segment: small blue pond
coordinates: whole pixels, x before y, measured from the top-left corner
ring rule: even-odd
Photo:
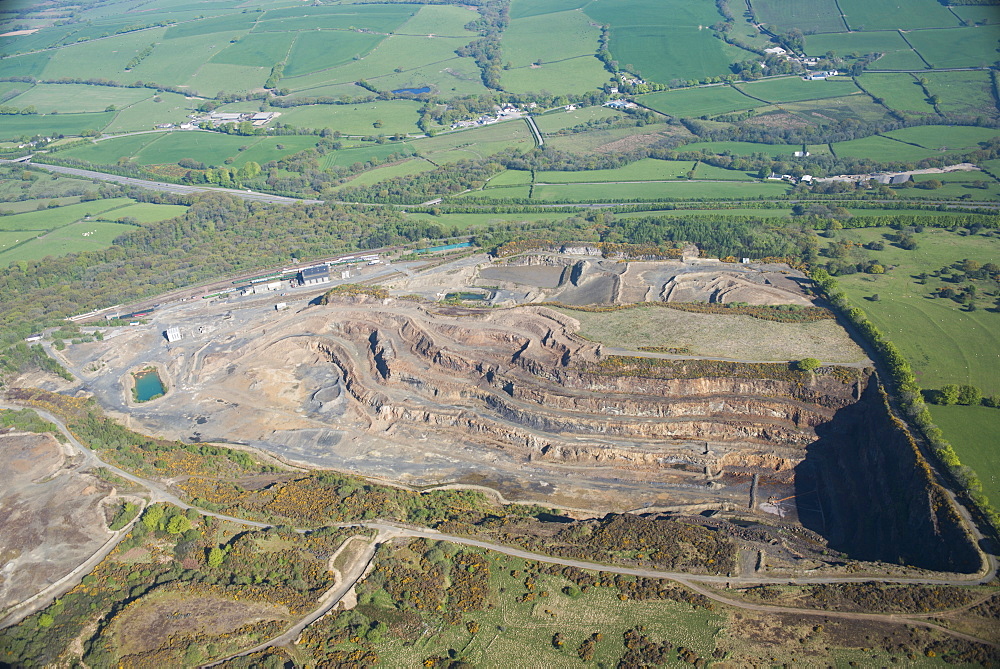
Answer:
[[[415,95],[427,93],[430,93],[431,91],[430,87],[424,87],[418,88],[405,88],[393,90],[392,89],[391,93],[396,94],[411,94]]]
[[[156,371],[152,370],[146,370],[134,374],[136,397],[137,402],[146,402],[156,396],[164,394],[165,390],[161,380]]]
[[[471,247],[471,242],[465,242],[463,243],[459,243],[414,250],[415,253],[424,253],[442,251]]]

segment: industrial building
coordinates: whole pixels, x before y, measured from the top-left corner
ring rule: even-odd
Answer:
[[[299,278],[301,284],[305,286],[322,284],[331,282],[329,267],[324,265],[307,268],[300,271]]]
[[[166,330],[165,334],[167,341],[171,343],[181,340],[181,334],[178,327],[170,327]]]

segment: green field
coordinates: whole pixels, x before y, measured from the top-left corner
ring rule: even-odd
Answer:
[[[170,219],[183,214],[187,211],[188,207],[181,205],[170,205],[150,203],[137,203],[120,208],[115,209],[100,217],[116,221],[124,217],[129,217],[141,224],[152,223]]]
[[[586,123],[590,121],[611,118],[620,118],[624,116],[623,112],[607,107],[597,106],[577,108],[573,111],[566,111],[562,109],[553,112],[535,116],[534,119],[539,129],[543,134],[556,132],[563,129]]]
[[[33,105],[41,114],[56,111],[60,113],[81,112],[103,112],[108,106],[113,105],[119,108],[131,105],[154,96],[154,91],[143,88],[136,89],[72,84],[39,84],[24,93],[10,100],[6,104],[22,108]]]
[[[898,74],[865,74],[858,78],[860,85],[874,96],[880,98],[892,109],[906,113],[917,114],[935,114],[934,107],[930,104],[922,87],[913,75],[905,73]]]
[[[960,406],[931,406],[934,423],[942,429],[946,438],[953,446],[963,465],[969,466],[978,474],[983,486],[983,491],[995,507],[1000,501],[1000,449],[996,448],[1000,441],[1000,419],[995,408]]]
[[[382,36],[362,33],[339,31],[300,32],[291,49],[285,71],[286,76],[292,77],[338,66],[365,55],[373,49],[383,38]]]
[[[243,37],[243,32],[226,32],[173,39],[156,49],[127,75],[119,74],[117,78],[125,78],[129,81],[135,80],[154,81],[158,83],[181,86],[190,86],[191,95],[199,94],[213,97],[221,90],[249,90],[266,79],[268,68],[253,68],[254,72],[264,71],[263,76],[257,75],[256,82],[237,79],[224,82],[203,80],[197,85],[191,80],[204,69],[208,72],[224,67],[211,62],[215,56],[229,46],[230,41]],[[247,67],[241,71],[250,71]]]
[[[799,2],[788,2],[784,0],[753,0],[752,5],[759,22],[773,25],[785,31],[796,28],[806,32],[839,32],[847,29],[842,19],[835,0],[806,0]]]
[[[775,145],[745,142],[737,142],[714,141],[710,142],[698,142],[685,145],[682,150],[691,151],[699,151],[704,150],[711,153],[744,156],[759,154],[775,157],[780,156],[791,156],[795,151],[800,151],[802,147],[798,145]]]
[[[839,34],[812,35],[806,36],[806,46],[810,54],[821,54],[832,51],[839,55],[877,53],[885,54],[873,66],[879,69],[923,69],[927,67],[907,44],[905,40],[895,31],[886,31],[873,33],[859,32]]]
[[[425,160],[416,158],[372,169],[352,178],[341,187],[347,188],[371,185],[391,178],[416,174],[434,169],[434,165]],[[394,145],[398,151],[399,145]]]
[[[925,388],[937,388],[946,383],[973,383],[989,394],[1000,393],[1000,314],[991,310],[993,298],[982,298],[979,310],[970,313],[951,299],[927,297],[935,289],[954,285],[932,277],[923,286],[913,277],[920,272],[932,272],[967,258],[983,263],[992,262],[1000,264],[1000,242],[993,233],[965,236],[945,230],[929,229],[915,235],[918,245],[917,250],[909,251],[898,248],[887,241],[884,251],[868,253],[879,262],[895,268],[882,275],[856,274],[837,278],[849,298],[865,310],[874,324],[889,338],[896,343],[913,367],[920,385]],[[844,230],[838,236],[862,242],[885,239],[892,231],[885,229]],[[881,298],[876,303],[863,299],[877,293]]]
[[[135,226],[101,221],[81,221],[41,235],[32,240],[0,253],[0,266],[5,266],[12,262],[20,260],[40,260],[48,256],[59,256],[86,251],[98,250],[109,247],[113,240],[120,235],[136,230]]]
[[[82,219],[89,215],[95,218],[108,211],[134,203],[131,198],[111,198],[47,209],[0,217],[0,230],[9,231],[49,231]]]
[[[158,123],[168,123],[180,124],[189,120],[188,116],[193,112],[198,104],[198,100],[188,100],[185,96],[173,93],[163,92],[154,97],[150,97],[135,104],[118,110],[114,115],[112,120],[103,131],[109,133],[130,132],[140,130],[151,130]]]
[[[850,157],[871,158],[883,161],[915,162],[927,157],[938,154],[939,152],[879,136],[873,136],[865,138],[836,143],[831,146],[838,157]]]
[[[648,158],[630,163],[620,168],[612,169],[573,171],[540,171],[536,173],[535,179],[536,183],[572,183],[638,181],[675,180],[683,177],[696,166],[691,161],[671,161]]]
[[[134,70],[126,73],[125,66],[133,58],[152,43],[162,40],[165,29],[160,28],[152,30],[126,34],[107,39],[71,45],[52,51],[50,59],[42,74],[47,79],[54,79],[62,77],[79,78],[103,78],[118,81],[152,80],[149,76],[138,74],[146,61],[160,57],[156,50]],[[184,54],[178,53],[172,57],[183,58]],[[163,53],[173,50],[160,49]]]
[[[589,185],[577,184],[534,186],[534,199],[551,201],[562,200],[585,202],[592,200],[667,199],[694,199],[739,198],[752,199],[774,197],[785,194],[788,189],[787,185],[778,183],[746,183],[736,182],[728,183],[675,181],[655,183],[601,184]]]
[[[100,130],[106,127],[113,117],[115,112],[99,112],[101,113],[50,114],[3,116],[0,125],[0,139],[12,139],[24,136],[31,137],[36,135],[51,136],[60,134],[71,135],[76,135],[89,130]]]
[[[439,164],[466,159],[481,158],[512,147],[528,150],[534,146],[534,141],[525,121],[516,120],[453,132],[444,133],[434,137],[414,140],[407,143],[420,155],[428,158]]]
[[[938,30],[916,31],[908,34],[907,38],[921,55],[936,68],[957,67],[978,67],[990,65],[998,59],[997,49],[1000,38],[1000,23],[991,25]]]
[[[583,8],[592,0],[512,0],[510,8],[510,17],[513,19],[518,19],[550,13],[561,12]]]
[[[728,112],[741,111],[761,106],[761,102],[753,99],[728,86],[710,86],[712,87],[695,88],[653,93],[637,97],[636,101],[646,107],[676,117],[691,117],[712,116]]]
[[[342,105],[311,105],[282,110],[280,119],[282,123],[302,128],[330,128],[348,135],[359,135],[364,136],[400,133],[404,134],[421,132],[416,124],[419,119],[420,102],[406,100],[392,100],[379,102]],[[375,127],[376,121],[381,121],[381,127]]]
[[[529,184],[532,180],[532,176],[530,171],[522,170],[507,170],[490,179],[489,184],[490,187]]]
[[[757,175],[737,170],[718,167],[704,163],[699,162],[694,171],[694,179],[699,180],[747,181],[754,181]]]
[[[800,101],[837,97],[861,93],[857,87],[851,79],[841,78],[813,81],[807,81],[798,76],[793,76],[742,84],[738,84],[736,88],[748,95],[771,103]]]
[[[929,125],[895,130],[884,134],[889,137],[918,145],[930,149],[946,151],[958,151],[978,148],[978,144],[1000,136],[1000,130],[987,128],[960,126],[937,126]]]
[[[1000,115],[991,90],[992,86],[989,72],[929,72],[918,75],[927,81],[926,87],[931,94],[939,97],[938,107],[945,113],[973,116],[985,115],[993,117]]]
[[[583,154],[616,150],[624,145],[629,148],[654,144],[667,136],[678,134],[689,136],[681,127],[679,132],[673,127],[660,123],[639,127],[628,127],[605,130],[593,130],[581,133],[575,133],[564,135],[546,135],[545,140],[546,145],[559,150]]]
[[[255,32],[268,31],[335,30],[363,30],[381,33],[392,32],[417,11],[417,7],[411,5],[389,4],[355,4],[353,5],[328,5],[296,6],[267,10],[254,28]]]
[[[826,117],[837,120],[858,119],[869,121],[874,121],[888,118],[888,113],[882,106],[875,104],[868,95],[850,95],[844,97],[807,101],[783,103],[779,109],[799,115],[802,119],[814,123]]]
[[[595,56],[600,32],[581,11],[569,11],[557,13],[549,13],[513,20],[504,34],[502,42],[506,60],[513,66],[502,73],[503,88],[514,92],[537,91],[583,92],[595,89],[609,79],[609,74]],[[559,39],[552,39],[552,35],[559,35]]]
[[[622,0],[618,2],[592,2],[584,8],[585,13],[597,23],[611,25],[611,53],[624,69],[656,82],[667,84],[673,81],[697,80],[727,74],[731,63],[753,57],[752,53],[729,45],[716,37],[709,27],[722,19],[713,3],[682,0]]]
[[[240,146],[251,146],[266,138],[232,136],[219,133],[202,131],[186,131],[143,134],[110,139],[77,149],[70,149],[60,154],[100,164],[115,163],[119,157],[125,157],[144,165],[175,163],[183,158],[190,158],[211,166],[222,165],[227,157],[237,158]]]
[[[41,52],[17,57],[0,59],[0,77],[35,77],[39,76],[49,63],[51,55],[45,52]]]
[[[321,160],[321,167],[330,168],[335,166],[346,167],[359,163],[364,163],[370,161],[380,161],[394,154],[412,154],[412,148],[402,143],[389,143],[380,145],[372,143],[361,147],[327,152]]]
[[[840,7],[843,11],[851,30],[858,31],[893,30],[898,29],[909,30],[942,27],[953,27],[959,24],[954,15],[941,3],[936,0],[908,0],[905,5],[888,2],[873,2],[869,0],[838,0]]]

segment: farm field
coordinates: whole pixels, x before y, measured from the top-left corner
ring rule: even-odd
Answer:
[[[698,142],[685,145],[682,150],[691,151],[697,151],[704,150],[712,153],[742,156],[750,156],[756,154],[762,154],[774,157],[779,156],[789,156],[803,147],[796,145],[776,145],[746,142],[708,141],[710,142]]]
[[[942,406],[932,405],[930,409],[935,424],[943,430],[946,439],[952,444],[962,463],[976,471],[983,485],[983,491],[994,505],[1000,500],[1000,449],[995,448],[1000,441],[1000,419],[995,408],[964,406]]]
[[[847,29],[834,0],[809,0],[791,3],[780,0],[753,0],[752,7],[760,23],[773,25],[785,30],[797,28],[805,32],[840,32]]]
[[[978,148],[978,144],[1000,136],[1000,130],[996,129],[962,126],[932,126],[928,125],[889,131],[885,136],[919,145],[927,148],[950,151]]]
[[[782,110],[796,115],[803,120],[812,123],[823,121],[824,117],[836,120],[859,119],[866,121],[876,121],[888,118],[888,113],[882,106],[874,103],[868,95],[850,95],[844,97],[784,103],[780,106]]]
[[[725,113],[750,109],[761,106],[761,102],[753,99],[728,86],[716,86],[659,92],[640,96],[635,101],[646,107],[674,117],[689,117],[712,116]]]
[[[595,56],[600,32],[579,10],[531,16],[513,20],[502,39],[505,57],[513,67],[502,72],[502,81],[505,88],[513,92],[556,90],[575,93],[593,90],[609,79],[609,74]],[[552,35],[560,35],[559,39],[552,39]]]
[[[37,238],[0,253],[0,266],[5,266],[11,262],[21,260],[31,261],[40,260],[48,256],[60,256],[84,251],[99,250],[110,246],[113,240],[120,235],[136,230],[136,226],[102,221],[79,221],[52,231],[40,234]]]
[[[488,185],[491,187],[528,184],[532,182],[532,175],[530,171],[522,170],[507,170],[491,178]]]
[[[82,219],[88,215],[95,218],[106,212],[134,203],[131,198],[111,198],[103,200],[97,200],[53,208],[0,217],[0,230],[11,231],[49,231]]]
[[[406,176],[416,174],[434,169],[434,165],[426,160],[416,158],[404,160],[401,162],[374,168],[348,180],[341,188],[348,188],[371,185],[384,180],[400,176]]]
[[[336,166],[346,167],[359,162],[363,163],[374,160],[382,160],[394,154],[410,155],[414,149],[404,144],[392,143],[379,145],[373,143],[365,146],[328,152],[321,158],[321,165],[325,170]]]
[[[481,158],[512,147],[528,149],[534,146],[534,140],[525,122],[520,119],[454,132],[445,133],[432,137],[403,142],[413,147],[417,154],[430,159],[439,164],[473,158]]]
[[[589,170],[577,171],[540,171],[535,173],[535,182],[540,183],[567,183],[639,181],[673,180],[685,177],[688,172],[694,169],[695,163],[688,161],[671,161],[648,158],[633,162],[616,169]]]
[[[164,28],[121,35],[109,39],[75,44],[32,57],[43,56],[49,61],[37,75],[49,79],[64,77],[75,78],[101,78],[118,80],[126,76],[125,71],[126,64],[152,43],[163,40]],[[128,81],[134,81],[140,78],[137,69],[127,73]]]
[[[517,93],[540,93],[544,91],[560,90],[569,93],[584,93],[598,89],[608,80],[608,74],[599,61],[592,54],[571,57],[560,61],[544,64],[540,67],[523,66],[502,72],[502,82],[505,89]]]
[[[393,100],[349,105],[312,105],[296,107],[282,110],[281,122],[301,128],[330,128],[348,135],[359,135],[366,136],[382,134],[390,135],[396,133],[422,133],[416,124],[419,119],[420,102],[405,100]],[[377,121],[381,121],[381,127],[374,127]]]
[[[667,137],[674,136],[691,137],[683,127],[670,127],[661,123],[657,123],[640,127],[630,127],[602,130],[592,130],[585,132],[562,135],[554,134],[546,135],[545,139],[546,145],[564,151],[579,153],[604,153],[651,145]]]
[[[979,67],[986,66],[996,61],[997,42],[1000,37],[1000,24],[928,31],[915,31],[908,34],[907,38],[921,55],[936,68],[957,67]]]
[[[285,70],[286,76],[292,77],[338,66],[369,53],[384,38],[379,35],[341,31],[300,32],[291,49]]]
[[[89,146],[67,150],[58,155],[86,160],[98,164],[115,163],[119,157],[127,157],[143,165],[176,163],[183,158],[189,158],[210,166],[222,165],[227,157],[240,158],[239,147],[244,146],[252,147],[265,141],[272,145],[279,143],[282,138],[246,137],[199,131],[179,131],[175,132],[151,133],[108,139]],[[287,145],[294,147],[301,144],[301,138],[290,137]],[[274,159],[282,154],[294,153],[296,149],[287,149],[283,152],[275,151]],[[312,146],[317,139],[310,137]]]
[[[709,26],[720,21],[720,16],[713,4],[706,2],[693,3],[682,0],[625,0],[619,3],[590,2],[583,10],[595,23],[611,25],[611,53],[624,69],[647,79],[666,84],[676,80],[695,80],[727,74],[731,63],[750,58],[752,53],[727,44],[716,38]]]
[[[896,74],[863,74],[859,79],[860,85],[872,95],[884,100],[886,105],[895,110],[912,114],[935,114],[934,108],[928,101],[927,96],[914,75],[904,73]]]
[[[992,300],[982,298],[979,310],[968,312],[952,299],[928,297],[938,287],[957,286],[932,277],[923,286],[913,277],[922,272],[930,273],[968,258],[984,264],[990,262],[1000,264],[1000,240],[992,233],[965,236],[942,229],[929,229],[915,235],[917,250],[907,251],[892,245],[886,237],[894,231],[880,228],[846,230],[837,233],[839,237],[864,243],[883,239],[886,245],[883,251],[870,253],[879,263],[896,267],[882,275],[856,274],[837,278],[852,302],[862,307],[876,326],[897,345],[913,367],[919,384],[924,388],[938,388],[947,383],[972,383],[988,394],[1000,393],[1000,314],[990,309]],[[876,293],[881,297],[876,303],[865,299]]]
[[[988,72],[928,72],[919,75],[926,80],[928,92],[939,97],[938,107],[945,113],[959,114],[973,116],[985,115],[995,117],[1000,116],[1000,112],[991,92],[992,83]]]
[[[848,78],[835,78],[818,81],[807,81],[799,76],[793,76],[755,82],[738,84],[736,88],[747,95],[772,103],[789,102],[838,97],[854,94],[860,94],[859,90],[852,80]]]
[[[915,162],[927,157],[938,154],[940,152],[879,136],[873,136],[865,138],[835,143],[831,146],[838,157],[856,157],[861,158],[878,155],[881,161]]]
[[[144,224],[158,222],[179,216],[185,213],[189,207],[181,205],[172,205],[149,203],[137,203],[120,208],[115,209],[100,217],[116,221],[124,217],[133,218],[138,224]]]
[[[156,92],[143,88],[136,89],[72,84],[37,84],[31,89],[5,103],[17,107],[35,106],[40,113],[48,113],[55,110],[60,113],[90,112],[102,112],[110,106],[121,107],[128,106],[153,97]]]
[[[284,60],[295,38],[294,33],[249,33],[214,56],[211,62],[218,63],[270,68],[275,64]]]
[[[198,100],[189,100],[183,95],[167,92],[163,92],[145,99],[133,105],[118,109],[110,123],[104,128],[104,132],[109,134],[153,129],[157,123],[172,123],[178,125],[189,120],[189,116],[195,109],[198,104]]]
[[[906,4],[905,11],[900,11],[900,7],[891,3],[866,0],[838,0],[839,5],[843,11],[851,30],[860,31],[893,30],[897,29],[910,30],[927,28],[954,27],[958,25],[958,21],[945,6],[936,0],[912,0]]]
[[[848,54],[854,52],[861,54],[877,52],[884,54],[872,67],[878,69],[923,69],[927,67],[919,57],[899,34],[893,30],[883,32],[859,32],[836,34],[810,35],[806,37],[806,46],[809,54],[822,54],[831,50],[839,54]]]
[[[0,139],[13,139],[21,137],[31,137],[36,135],[49,136],[61,134],[76,135],[88,130],[100,130],[106,127],[114,116],[114,112],[99,112],[95,113],[59,114],[48,114],[5,116],[0,124]]]
[[[576,184],[534,186],[533,198],[548,201],[577,201],[604,200],[683,199],[739,198],[754,199],[772,197],[785,194],[789,188],[784,184],[774,183],[750,183],[732,182],[728,183],[676,181],[657,183],[599,184],[590,185]]]

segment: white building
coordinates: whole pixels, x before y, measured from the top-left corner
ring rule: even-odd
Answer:
[[[165,334],[168,342],[172,343],[181,340],[182,337],[178,327],[170,327],[166,330]]]

